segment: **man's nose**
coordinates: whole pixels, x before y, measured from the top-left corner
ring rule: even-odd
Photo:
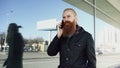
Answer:
[[[69,19],[67,18],[65,18],[64,21],[69,21]]]

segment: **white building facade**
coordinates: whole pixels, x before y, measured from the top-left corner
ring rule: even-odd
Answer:
[[[120,53],[120,30],[110,25],[107,27],[106,27],[102,30],[96,35],[96,47],[100,49],[104,52],[107,52],[112,53],[110,52]]]

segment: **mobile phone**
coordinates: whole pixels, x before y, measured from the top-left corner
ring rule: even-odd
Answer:
[[[62,19],[62,23],[60,28],[63,28],[64,26],[64,21]]]

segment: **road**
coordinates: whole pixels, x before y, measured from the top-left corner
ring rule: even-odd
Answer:
[[[54,57],[51,57],[46,54],[47,53],[35,52],[26,52],[25,54],[24,52],[23,61],[23,68],[57,68],[57,67],[59,63],[59,56],[58,55]],[[114,67],[117,66],[120,64],[120,54],[109,54],[107,55],[97,55],[97,68],[120,68],[120,67]],[[4,61],[7,56],[6,54],[0,54],[0,68],[3,68],[2,65]]]

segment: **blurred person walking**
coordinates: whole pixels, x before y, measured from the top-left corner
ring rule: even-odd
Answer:
[[[22,60],[23,54],[23,49],[25,45],[24,42],[23,38],[21,34],[20,32],[19,34],[19,28],[21,28],[21,26],[19,26],[15,23],[10,23],[8,29],[6,41],[9,46],[8,57],[5,62],[4,61],[3,67],[6,66],[6,68],[23,68]]]

